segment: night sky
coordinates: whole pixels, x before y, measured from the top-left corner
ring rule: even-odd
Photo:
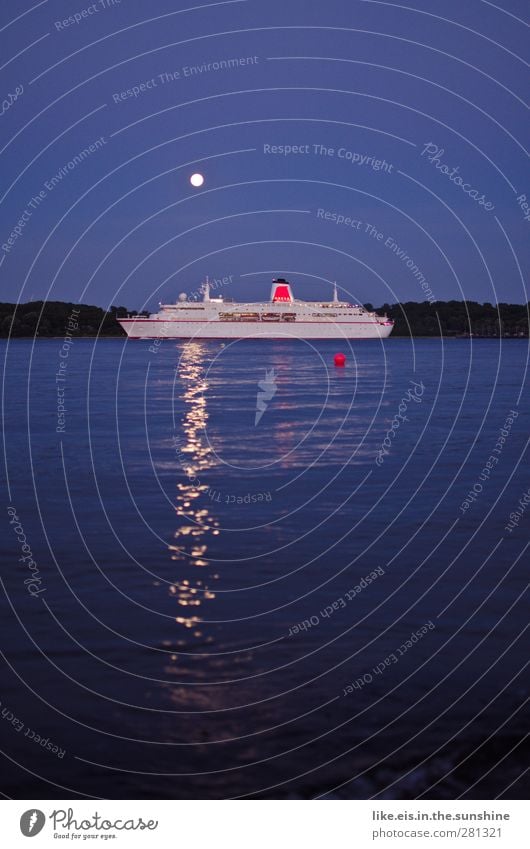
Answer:
[[[154,310],[159,301],[175,301],[179,292],[194,293],[207,274],[211,280],[232,279],[222,294],[255,301],[269,296],[271,277],[287,276],[301,299],[331,297],[331,282],[336,280],[343,298],[365,303],[454,298],[493,302],[528,302],[523,275],[528,262],[530,184],[525,150],[528,128],[524,99],[528,88],[528,4],[522,0],[421,0],[405,4],[375,0],[238,0],[198,5],[168,0],[45,0],[34,5],[24,0],[4,0],[0,13],[1,61],[1,301],[60,300]],[[196,190],[188,180],[195,171],[205,175],[204,185]]]

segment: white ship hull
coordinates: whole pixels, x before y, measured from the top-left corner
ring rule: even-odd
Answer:
[[[167,321],[156,319],[121,319],[120,323],[131,339],[148,339],[163,338],[186,339],[230,339],[247,338],[270,339],[376,339],[388,337],[393,329],[391,324],[386,325],[374,322],[329,323],[303,322],[292,323],[238,322],[231,323],[212,320],[206,323],[196,322]]]
[[[159,313],[148,318],[140,316],[118,319],[130,339],[239,339],[243,338],[316,340],[321,339],[347,340],[358,339],[381,339],[389,336],[393,328],[393,321],[368,311],[361,306],[338,300],[335,286],[334,300],[326,302],[308,302],[295,299],[286,280],[280,279],[273,282],[270,302],[260,303],[237,303],[219,298],[210,298],[209,285],[205,284],[203,301],[188,301],[185,295],[181,295],[177,304],[162,305]]]

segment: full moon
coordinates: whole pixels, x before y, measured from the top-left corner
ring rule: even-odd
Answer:
[[[202,186],[204,182],[204,177],[203,175],[199,173],[194,173],[190,178],[190,182],[193,187],[197,187],[197,188]]]

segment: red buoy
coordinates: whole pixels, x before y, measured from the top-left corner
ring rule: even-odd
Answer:
[[[346,358],[344,354],[342,353],[337,353],[334,357],[334,362],[335,366],[339,367],[343,367],[345,366]]]

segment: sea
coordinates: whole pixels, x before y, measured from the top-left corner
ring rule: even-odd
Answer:
[[[142,341],[72,336],[65,339],[1,339],[4,442],[2,450],[3,518],[0,525],[2,674],[0,723],[3,795],[23,799],[463,799],[526,798],[529,790],[528,553],[530,518],[528,339],[407,339],[344,341]],[[345,367],[334,365],[337,352],[346,355]]]

